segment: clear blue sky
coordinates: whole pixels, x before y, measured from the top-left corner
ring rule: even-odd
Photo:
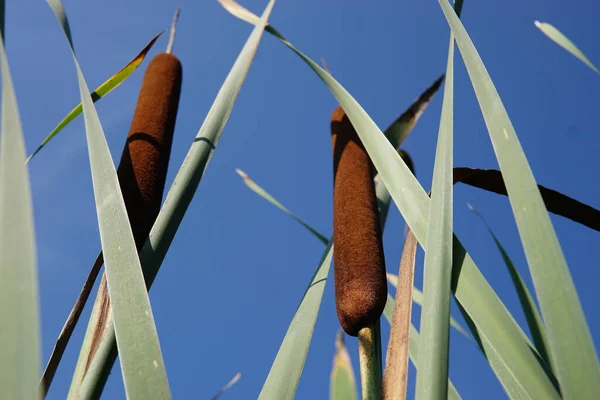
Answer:
[[[150,294],[174,399],[208,399],[239,370],[244,376],[223,399],[249,399],[257,397],[290,321],[324,248],[305,230],[247,189],[233,170],[241,168],[288,207],[328,236],[332,230],[332,165],[329,118],[337,103],[312,72],[276,40],[266,34],[217,149]],[[578,44],[594,63],[600,64],[597,18],[600,6],[592,0],[482,2],[466,0],[462,19],[503,99],[538,182],[600,208],[598,181],[600,77],[545,37],[533,25],[535,19],[552,23]],[[305,1],[278,1],[270,22],[313,59],[324,57],[334,74],[383,129],[445,70],[449,30],[437,1]],[[252,28],[228,15],[215,1],[182,1],[106,0],[102,2],[65,1],[77,52],[89,85],[94,88],[130,60],[158,31],[168,28],[175,6],[182,5],[175,50],[184,67],[184,82],[167,185],[172,181],[218,90]],[[30,165],[39,259],[44,362],[100,247],[82,119],[78,119],[60,134]],[[29,153],[79,99],[74,68],[66,42],[48,6],[42,1],[7,1],[7,47]],[[508,274],[495,247],[478,218],[465,207],[468,200],[486,217],[531,287],[523,253],[507,198],[457,185],[455,192],[455,231],[505,304],[523,327],[525,321]],[[596,309],[600,234],[564,219],[552,217],[596,343],[600,347],[600,315]],[[455,166],[497,168],[489,139],[462,61],[457,57],[455,99]],[[326,399],[337,327],[332,284],[328,283],[297,397],[301,399]],[[450,376],[464,399],[502,399],[506,396],[484,358],[470,342],[452,331]],[[146,64],[126,82],[97,106],[115,160],[119,160]],[[412,155],[421,185],[430,188],[441,101],[437,95],[404,147]],[[87,320],[76,331],[47,398],[62,399],[66,394]],[[405,224],[394,207],[388,220],[385,247],[388,270],[397,274]],[[125,398],[117,365],[106,388],[105,399]],[[247,0],[242,4],[259,13],[267,0]],[[356,339],[348,339],[351,355],[357,369]],[[150,57],[165,49],[167,38],[160,38]],[[383,321],[383,341],[387,344],[389,326]],[[417,268],[416,285],[421,288],[422,269]],[[417,324],[420,316],[417,307],[413,319]],[[415,370],[411,368],[411,395]]]

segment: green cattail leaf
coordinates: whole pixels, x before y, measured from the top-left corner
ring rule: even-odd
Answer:
[[[467,204],[470,210],[474,212],[482,221],[493,239],[495,244],[499,251],[511,277],[528,324],[531,334],[533,342],[539,354],[550,367],[551,365],[551,360],[549,356],[549,344],[544,324],[533,297],[529,291],[523,279],[504,248],[482,215],[474,208],[469,204]]]
[[[600,74],[600,70],[589,60],[577,46],[556,28],[552,25],[544,22],[534,21],[534,25],[543,32],[546,36],[580,60],[597,73]]]
[[[246,186],[282,211],[300,224],[320,240],[323,244],[327,245],[329,241],[325,236],[320,233],[290,211],[277,200],[261,187],[257,184],[243,171],[237,168],[236,171],[242,178]]]
[[[468,339],[472,341],[473,340],[463,327],[461,326],[459,322],[452,317],[450,317],[450,325],[460,333]],[[416,305],[422,306],[423,297],[423,293],[416,287],[413,288],[412,300]],[[394,274],[387,273],[387,278],[391,285],[395,287],[397,286],[398,276]]]
[[[3,399],[33,399],[40,398],[38,383],[41,360],[40,324],[35,239],[29,175],[25,161],[25,146],[17,103],[4,45],[4,39],[0,35],[0,62],[2,85],[1,132],[0,145],[0,317],[2,321],[0,336],[0,384]],[[2,3],[0,21],[4,22],[4,4]]]
[[[127,398],[145,398],[166,399],[170,398],[170,391],[154,320],[137,252],[114,165],[99,118],[94,106],[85,80],[75,54],[64,8],[59,0],[47,0],[58,20],[69,42],[77,72],[85,122],[97,214],[113,315],[122,372]]]
[[[258,398],[262,400],[281,400],[294,399],[296,390],[300,379],[315,325],[323,294],[330,268],[333,254],[333,241],[330,241],[301,301],[291,322]]]
[[[458,239],[454,235],[453,252],[453,277],[452,288],[456,299],[474,322],[473,328],[484,346],[487,358],[506,390],[516,397],[548,398],[553,399],[558,398],[558,394],[546,372],[538,360],[527,337],[485,279]],[[350,119],[381,177],[400,211],[422,246],[426,248],[427,225],[430,199],[397,152],[381,131],[355,99],[329,74],[297,49],[271,26],[265,29],[277,38],[304,61],[319,77],[326,85],[344,109]],[[256,24],[256,20],[248,17],[248,11],[238,13],[239,6],[227,9],[238,17]]]
[[[455,36],[477,97],[504,180],[532,277],[542,315],[546,326],[552,361],[560,386],[562,395],[566,398],[595,398],[600,391],[600,366],[592,338],[570,272],[530,167],[511,122],[494,85],[481,59],[463,26],[446,0],[438,0]],[[540,393],[528,392],[531,397],[540,398]]]
[[[330,400],[357,400],[356,380],[349,353],[344,341],[344,333],[340,330],[336,336],[335,347],[335,351],[330,379]]]
[[[270,0],[263,13],[262,20],[253,30],[219,91],[170,188],[162,208],[150,233],[149,237],[140,253],[140,259],[147,287],[150,288],[154,280],[187,209],[191,202],[232,111],[239,92],[249,70],[263,33],[264,27],[276,0]],[[88,360],[86,355],[92,342],[91,334],[95,326],[93,322],[100,312],[102,305],[97,296],[84,341],[84,345],[80,354],[69,394],[69,399],[88,398],[98,398],[117,356],[114,328],[112,322],[108,325],[106,334],[99,342],[93,359]]]
[[[91,93],[92,100],[95,102],[101,99],[117,87],[131,75],[139,66],[143,61],[151,48],[163,32],[162,32],[157,35],[143,48],[141,52],[122,69],[108,79]],[[51,140],[64,128],[78,116],[82,113],[82,104],[80,103],[68,113],[40,144],[32,154],[27,159],[27,163],[37,154],[41,151],[44,146]]]
[[[420,340],[419,333],[411,323],[409,337],[409,358],[417,370],[418,372],[419,364],[419,342]],[[389,293],[383,315],[391,326],[393,316],[394,304],[394,299]],[[450,380],[448,380],[448,400],[460,400],[461,398],[457,390]]]
[[[429,250],[425,253],[423,287],[423,299],[420,328],[420,358],[421,368],[417,373],[416,386],[416,396],[421,399],[442,399],[448,391],[449,347],[449,337],[452,261],[453,214],[453,132],[454,75],[453,71],[454,57],[454,38],[451,33],[447,60],[446,79],[434,167],[426,242]]]

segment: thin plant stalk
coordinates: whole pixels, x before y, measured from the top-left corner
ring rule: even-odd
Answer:
[[[378,365],[377,348],[375,335],[376,327],[376,323],[373,323],[368,326],[360,330],[358,334],[358,341],[362,395],[362,400],[377,400],[381,399],[381,365]]]

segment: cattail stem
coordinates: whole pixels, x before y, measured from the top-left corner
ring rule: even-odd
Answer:
[[[179,17],[180,11],[180,7],[177,7],[174,15],[173,18],[170,30],[170,34],[169,41],[167,46],[166,51],[167,54],[171,54],[173,50],[174,43],[176,31],[176,25]]]
[[[358,334],[359,359],[362,393],[362,400],[381,400],[381,367],[380,358],[377,354],[377,341],[376,336],[377,330],[375,326],[378,322],[361,329]]]

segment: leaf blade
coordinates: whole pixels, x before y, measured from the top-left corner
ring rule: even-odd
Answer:
[[[92,100],[95,102],[101,99],[117,87],[131,75],[140,65],[149,51],[164,31],[154,37],[144,48],[140,53],[118,72],[109,78],[91,93]],[[57,125],[40,144],[36,149],[27,159],[27,164],[63,129],[78,116],[83,112],[82,103],[80,103],[70,111]]]
[[[453,216],[453,132],[454,74],[453,70],[454,58],[454,38],[451,33],[447,61],[446,78],[434,168],[427,233],[426,239],[429,251],[425,252],[423,287],[423,302],[420,329],[420,350],[421,370],[417,372],[416,396],[425,399],[442,399],[448,392],[450,300],[451,294]]]
[[[40,326],[35,240],[31,193],[29,175],[25,162],[25,147],[21,123],[14,89],[4,45],[4,39],[0,34],[0,62],[2,85],[1,132],[0,149],[0,313],[3,323],[0,344],[0,385],[4,397],[18,399],[32,399],[39,398],[38,381],[41,359]],[[2,4],[0,19],[3,31],[4,13],[4,4]]]
[[[536,20],[533,24],[550,39],[567,51],[576,57],[594,71],[600,75],[600,71],[576,45],[556,28],[552,25],[544,22],[540,22]]]
[[[264,384],[258,397],[262,400],[282,400],[293,399],[299,382],[314,329],[326,282],[329,274],[333,253],[333,241],[330,241],[291,322]]]
[[[120,361],[127,398],[150,398],[166,399],[170,398],[170,391],[155,324],[138,256],[116,172],[98,115],[93,104],[90,93],[75,54],[66,15],[60,0],[47,0],[65,34],[70,46],[76,68],[85,122],[94,194],[107,278],[117,342],[121,354]]]
[[[475,91],[506,186],[542,313],[547,329],[553,365],[557,367],[556,371],[563,395],[568,398],[586,398],[600,392],[600,365],[588,326],[568,267],[530,167],[508,115],[485,67],[466,31],[446,0],[438,0],[454,34]]]
[[[205,172],[207,166],[233,109],[238,94],[247,75],[261,39],[264,27],[275,1],[270,0],[263,14],[263,23],[259,23],[253,30],[237,58],[215,99],[167,194],[164,204],[153,226],[148,239],[140,253],[140,259],[147,287],[151,287],[187,209],[191,202]],[[94,358],[88,362],[85,356],[87,350],[82,348],[69,392],[69,399],[76,399],[81,395],[99,397],[117,355],[113,324],[109,322],[106,335],[101,338]],[[84,346],[91,346],[91,338],[87,333],[94,330],[93,320],[99,318],[101,306],[97,297],[87,330]]]

